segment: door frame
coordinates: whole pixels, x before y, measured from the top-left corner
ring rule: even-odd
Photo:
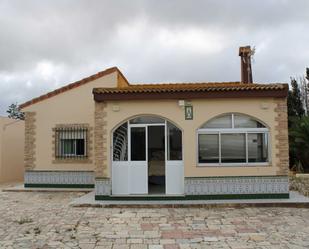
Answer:
[[[168,195],[183,195],[184,193],[184,151],[183,146],[184,148],[183,137],[183,131],[175,125],[173,124],[176,127],[181,131],[181,150],[182,160],[168,160],[168,129],[167,120],[165,120],[165,127],[164,131],[165,135],[165,194]],[[175,173],[179,175],[180,175],[178,179],[176,178],[169,177],[170,171],[171,171],[170,167],[176,167],[174,166],[182,168],[177,172],[172,172],[172,173],[175,177]],[[176,187],[171,185],[172,180],[170,179],[176,180],[173,182],[179,185],[180,186]]]
[[[162,126],[164,127],[164,131],[165,147],[166,145],[166,120],[165,123],[160,124],[156,123],[152,124],[149,123],[145,124],[129,124],[129,121],[128,124],[128,161],[132,162],[131,157],[131,128],[138,127],[145,127],[146,145],[146,160],[148,163],[148,127],[151,126]],[[167,152],[165,149],[165,157],[166,159],[166,154]]]
[[[111,137],[110,155],[111,167],[111,172],[112,176],[111,179],[113,179],[113,163],[117,163],[120,165],[127,165],[128,178],[130,173],[130,167],[132,164],[132,162],[140,162],[138,161],[131,161],[131,127],[145,127],[145,134],[146,152],[147,174],[147,196],[148,194],[148,166],[148,126],[163,126],[164,128],[165,162],[165,193],[162,193],[162,195],[169,195],[167,192],[167,177],[168,171],[167,167],[168,165],[168,161],[172,163],[178,162],[181,167],[181,174],[182,176],[180,180],[182,185],[180,192],[170,193],[170,194],[181,195],[185,194],[184,193],[184,153],[183,133],[182,129],[178,128],[178,126],[169,121],[162,117],[159,118],[164,119],[164,123],[154,123],[134,124],[130,124],[130,121],[133,117],[126,121],[127,125],[128,135],[127,133],[128,142],[128,146],[127,150],[128,156],[128,161],[113,161],[113,134],[119,126],[112,130]],[[181,131],[181,146],[182,160],[168,160],[168,154],[167,156],[168,151],[167,144],[168,146],[167,135],[167,122],[171,123]],[[130,186],[129,179],[127,179],[128,185],[128,193],[124,193],[124,195],[135,195],[130,193],[129,186]],[[158,116],[156,115],[144,115],[146,116]],[[113,187],[112,189],[112,195],[119,195],[117,194],[113,194]]]

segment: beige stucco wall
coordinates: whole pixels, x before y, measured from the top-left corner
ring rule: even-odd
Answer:
[[[53,133],[52,129],[58,124],[89,124],[89,126],[93,128],[94,124],[94,103],[92,91],[94,87],[116,87],[117,85],[118,76],[117,71],[88,83],[39,102],[23,109],[24,112],[35,112],[35,156],[34,170],[94,170],[94,158],[90,158],[91,162],[89,163],[53,163]],[[90,147],[93,149],[93,138]]]
[[[18,181],[22,181],[23,177],[24,167],[24,121],[17,120],[1,117],[0,118],[0,182]]]
[[[278,99],[270,98],[247,98],[215,99],[198,99],[190,101],[194,109],[194,120],[184,120],[184,109],[178,105],[178,100],[154,100],[108,101],[104,104],[101,127],[94,127],[95,115],[95,105],[99,106],[93,99],[92,89],[96,87],[116,87],[119,82],[119,75],[115,72],[81,86],[72,89],[25,108],[21,111],[34,113],[34,145],[33,166],[29,169],[40,170],[98,170],[95,166],[95,155],[102,155],[96,165],[108,168],[98,176],[111,177],[111,142],[113,129],[125,121],[135,116],[142,115],[158,115],[174,123],[183,130],[183,156],[185,167],[185,177],[210,176],[222,176],[277,175],[280,170],[278,165],[280,164],[278,140],[278,124],[275,111],[278,106]],[[268,166],[256,166],[246,167],[242,166],[214,167],[197,166],[197,140],[196,131],[201,125],[217,115],[230,112],[247,114],[260,120],[270,128],[271,158]],[[60,124],[86,124],[90,126],[93,138],[90,145],[92,149],[90,163],[54,163],[53,148],[53,128]],[[102,135],[102,152],[94,151],[96,138],[94,136],[96,132]],[[114,106],[119,106],[119,111],[115,111]]]
[[[105,176],[108,177],[111,175],[111,148],[112,130],[117,126],[126,120],[134,116],[147,114],[154,115],[158,115],[171,121],[183,130],[183,156],[185,168],[185,177],[213,176],[232,176],[265,175],[276,175],[279,169],[276,166],[280,159],[275,155],[278,153],[278,147],[276,144],[275,137],[278,133],[276,130],[275,109],[277,105],[274,98],[247,98],[235,99],[214,99],[192,100],[191,103],[194,109],[194,120],[185,120],[184,115],[184,110],[178,104],[178,100],[163,100],[149,101],[145,100],[135,101],[119,101],[107,102],[106,110],[106,114],[107,145],[107,161],[105,164],[108,168]],[[270,130],[271,144],[271,161],[268,166],[242,167],[233,166],[223,167],[208,167],[197,166],[197,151],[196,130],[204,123],[210,119],[218,115],[231,112],[247,114],[254,117],[266,124]],[[113,106],[119,106],[119,111],[113,111]]]

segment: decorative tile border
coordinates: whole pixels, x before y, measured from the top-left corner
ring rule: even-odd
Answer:
[[[24,175],[24,181],[25,187],[58,187],[56,186],[65,187],[85,187],[89,188],[94,187],[94,171],[26,171]]]
[[[129,196],[111,196],[111,181],[107,178],[96,178],[95,183],[95,199],[98,200],[209,200],[232,199],[270,199],[289,198],[289,186],[288,177],[284,176],[233,176],[229,177],[207,177],[185,178],[185,194],[177,196],[161,195],[163,196]]]
[[[96,178],[95,181],[95,196],[110,196],[111,194],[111,188],[112,188],[111,184],[111,180],[108,178]]]
[[[194,178],[185,178],[185,195],[177,197],[169,196],[163,196],[157,197],[163,200],[173,198],[180,199],[237,199],[282,198],[289,198],[289,186],[288,177],[284,176],[249,176],[247,177],[216,177]],[[95,185],[95,196],[96,200],[102,199],[111,198],[111,180],[108,178],[95,178],[93,171],[25,171],[25,187],[52,187],[91,188]],[[152,196],[146,196],[145,199],[153,199]],[[128,199],[137,199],[134,197],[127,196]]]
[[[185,195],[241,195],[264,194],[289,194],[289,182],[287,176],[249,176],[247,177],[219,177],[191,178],[185,178]]]

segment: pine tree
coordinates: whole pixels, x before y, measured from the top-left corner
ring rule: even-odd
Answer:
[[[295,117],[299,117],[299,118],[305,115],[305,112],[304,107],[302,101],[301,92],[297,81],[295,78],[291,78],[291,82],[292,90],[289,91],[288,96],[288,112],[289,118]]]
[[[292,154],[293,158],[293,164],[291,165],[302,165],[303,168],[307,173],[309,169],[309,153],[308,155],[309,147],[309,116],[304,116],[302,117],[297,119],[297,121],[293,123],[289,131],[290,157]]]
[[[301,96],[301,100],[305,113],[305,115],[308,115],[309,105],[309,93],[308,84],[306,78],[304,76],[299,78],[299,84]]]
[[[308,128],[309,120],[308,122],[309,106],[309,68],[306,68],[306,73],[305,77],[300,77],[299,84],[295,78],[291,78],[291,84],[292,88],[288,94],[288,115],[289,137],[289,151],[290,167],[294,167],[296,165],[302,165],[306,171],[309,171],[309,163],[308,148],[303,141],[307,139],[308,141]]]
[[[309,68],[306,68],[306,74],[304,78],[303,77],[303,82],[305,91],[304,93],[306,108],[306,115],[309,115]]]

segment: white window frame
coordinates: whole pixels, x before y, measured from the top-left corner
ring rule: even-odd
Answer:
[[[203,167],[206,166],[214,167],[221,166],[257,166],[269,166],[271,162],[271,150],[270,137],[270,133],[268,128],[234,128],[234,114],[230,114],[232,115],[232,128],[202,128],[197,130],[196,137],[196,149],[197,147],[196,154],[197,166]],[[221,160],[221,134],[245,134],[246,144],[246,162],[242,163],[222,163]],[[219,138],[219,144],[218,142],[219,150],[219,163],[200,163],[199,160],[199,135],[201,134],[218,134]],[[258,133],[267,134],[267,147],[268,145],[267,151],[268,155],[267,160],[266,162],[248,162],[248,134],[252,133],[254,134]]]

